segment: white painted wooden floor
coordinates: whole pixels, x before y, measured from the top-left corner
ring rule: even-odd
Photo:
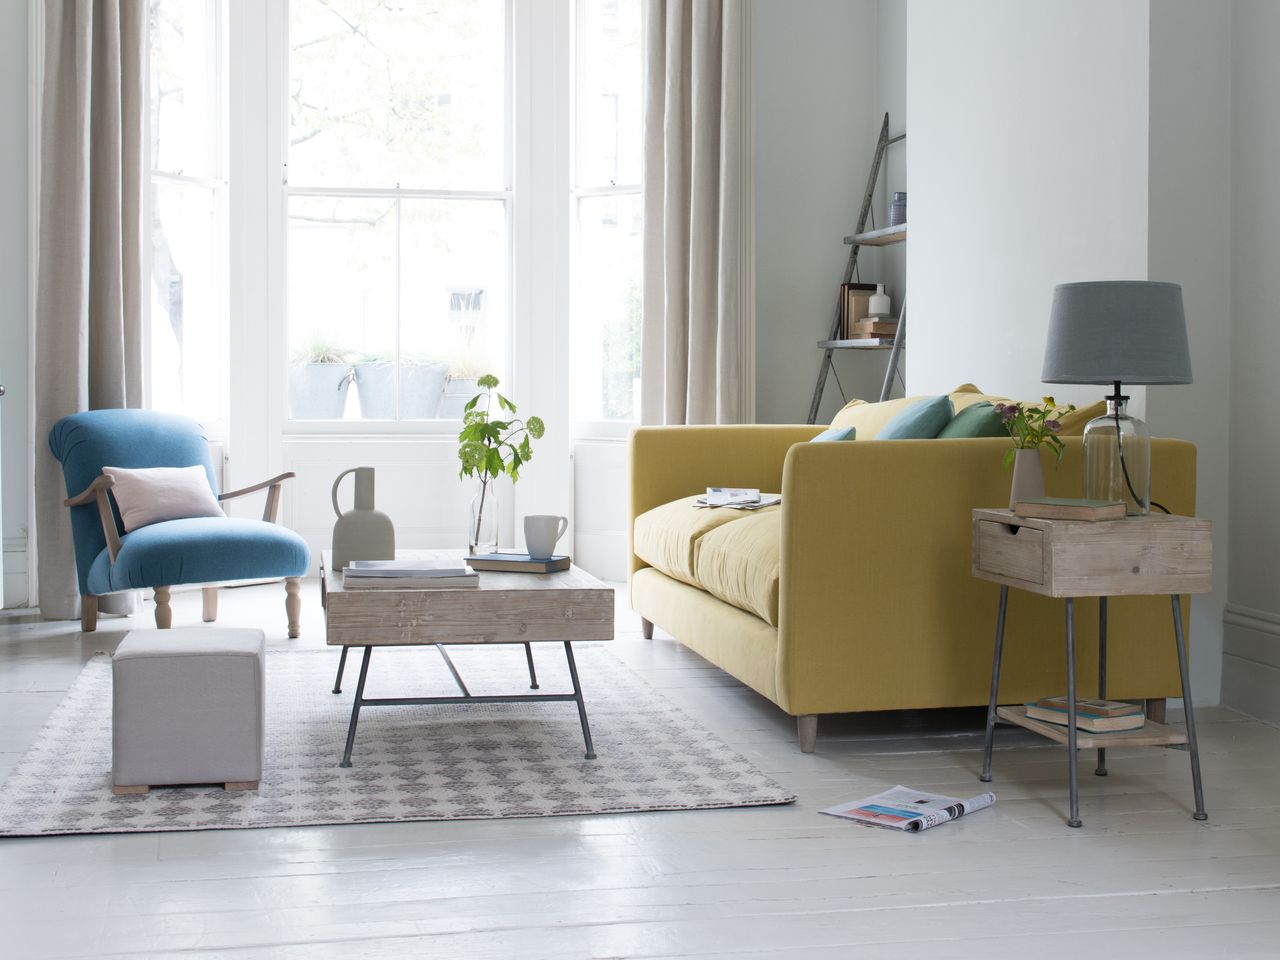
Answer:
[[[640,640],[638,623],[620,600],[617,652],[655,687],[801,797],[791,807],[569,818],[0,840],[0,957],[22,960],[51,957],[321,958],[858,957],[1280,957],[1280,730],[1223,709],[1202,710],[1200,730],[1209,822],[1193,822],[1186,753],[1172,750],[1112,750],[1108,779],[1094,778],[1082,761],[1083,830],[1065,827],[1065,763],[1061,752],[1023,731],[1000,730],[993,808],[926,834],[906,836],[819,816],[818,808],[898,783],[962,796],[979,790],[982,711],[881,714],[824,719],[816,755],[799,754],[789,717],[669,639]],[[0,776],[12,767],[88,657],[113,647],[132,622],[107,618],[93,636],[10,612],[0,614]],[[286,640],[281,586],[223,591],[221,623],[264,626],[274,647],[321,645],[321,618],[315,584],[306,586],[303,640]],[[175,625],[199,622],[199,593],[175,594]]]

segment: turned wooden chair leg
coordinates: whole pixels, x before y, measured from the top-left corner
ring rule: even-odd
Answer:
[[[796,716],[800,749],[804,753],[813,753],[816,747],[818,715],[814,714]]]
[[[83,632],[92,632],[96,631],[98,612],[98,596],[82,595],[81,600],[82,605],[81,628]]]
[[[286,596],[286,610],[288,621],[288,635],[290,639],[298,638],[300,634],[300,619],[301,609],[300,586],[300,577],[285,578]]]
[[[203,622],[207,623],[216,621],[218,608],[218,587],[202,587],[203,611],[202,616]]]
[[[642,633],[644,639],[649,640],[653,639],[654,631],[654,623],[646,619],[641,617]]]
[[[169,629],[172,625],[171,590],[169,586],[158,586],[154,588],[155,612],[155,621],[157,629]]]

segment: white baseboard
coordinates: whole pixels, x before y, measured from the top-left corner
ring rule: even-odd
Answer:
[[[1222,703],[1268,722],[1280,724],[1280,614],[1228,602],[1224,612],[1224,645],[1222,691]]]
[[[3,608],[19,608],[29,606],[28,550],[25,537],[11,537],[2,539],[3,584]]]

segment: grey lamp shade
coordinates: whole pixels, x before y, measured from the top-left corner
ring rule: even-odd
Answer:
[[[1102,281],[1062,284],[1055,287],[1041,380],[1047,383],[1104,384],[1118,382],[1133,384],[1184,384],[1192,382],[1190,356],[1180,284],[1149,281]]]

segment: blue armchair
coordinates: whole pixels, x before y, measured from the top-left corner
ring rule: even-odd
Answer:
[[[147,410],[109,409],[78,413],[58,420],[49,433],[49,447],[62,466],[71,514],[73,539],[82,603],[82,630],[96,630],[99,595],[141,588],[154,588],[156,627],[167,630],[171,625],[170,587],[179,584],[212,584],[234,580],[284,578],[290,638],[300,636],[300,580],[311,563],[308,547],[299,535],[276,523],[282,481],[296,476],[290,472],[243,489],[219,495],[207,441],[200,426],[190,418]],[[101,471],[104,466],[131,468],[203,466],[219,502],[267,490],[262,521],[227,517],[201,517],[152,523],[125,534],[111,490],[113,481]],[[204,587],[203,620],[216,620],[217,586]]]

